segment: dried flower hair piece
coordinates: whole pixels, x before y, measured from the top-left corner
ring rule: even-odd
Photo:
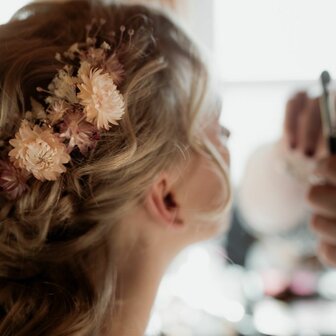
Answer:
[[[78,95],[80,102],[84,107],[84,111],[86,116],[86,120],[96,126],[98,130],[103,129],[108,130],[111,124],[118,125],[118,120],[120,120],[124,113],[124,100],[113,81],[113,77],[106,73],[105,73],[100,69],[94,69],[90,68],[89,73],[86,73],[81,76],[81,84],[77,85],[80,91]]]
[[[0,187],[6,195],[8,199],[13,200],[17,199],[20,196],[28,189],[27,182],[29,175],[27,171],[15,168],[11,162],[7,161],[0,160]]]
[[[54,181],[67,170],[66,166],[71,160],[71,153],[86,155],[95,147],[100,137],[100,132],[107,131],[121,120],[125,112],[125,105],[124,98],[118,88],[124,77],[124,69],[118,58],[116,45],[114,42],[114,48],[106,42],[98,43],[97,35],[106,21],[95,20],[87,28],[86,42],[73,44],[64,54],[57,53],[55,57],[60,62],[64,64],[51,81],[47,90],[40,87],[36,88],[39,93],[44,95],[44,103],[31,98],[31,110],[26,112],[15,138],[10,140],[6,150],[8,157],[4,160],[0,160],[0,188],[9,199],[15,199],[28,189],[27,181],[32,176],[41,181]],[[89,36],[95,25],[95,32]]]
[[[9,153],[10,160],[16,168],[20,168],[34,175],[36,179],[43,181],[48,180],[56,180],[60,174],[66,171],[64,164],[68,163],[71,159],[67,151],[65,144],[62,143],[57,135],[53,132],[52,128],[45,126],[32,125],[29,121],[23,119],[19,130],[16,134],[15,139],[11,139],[9,142],[14,148]]]

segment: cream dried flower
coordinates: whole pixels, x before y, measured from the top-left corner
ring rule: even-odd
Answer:
[[[96,127],[90,123],[85,120],[85,115],[80,111],[73,111],[66,114],[63,121],[60,125],[60,137],[63,138],[68,139],[68,151],[70,154],[76,145],[82,154],[86,155],[89,149],[91,149],[95,147],[98,137],[98,133]]]
[[[73,70],[71,66],[65,66],[63,69],[59,70],[57,74],[49,85],[48,88],[52,94],[58,98],[63,99],[67,101],[72,104],[79,103],[76,94],[77,78],[71,75]],[[54,99],[49,99],[46,103],[51,103]]]
[[[63,117],[65,113],[69,111],[70,107],[70,106],[65,100],[59,99],[58,100],[54,100],[51,105],[50,104],[47,110],[48,114],[48,118],[52,125],[53,125],[59,122]]]
[[[106,59],[106,50],[101,48],[94,48],[92,47],[88,49],[83,58],[88,62],[96,67],[101,67],[104,63]]]
[[[81,52],[79,47],[79,43],[75,43],[71,45],[67,51],[63,54],[64,56],[70,58],[68,59],[74,60],[78,54],[79,56]],[[61,59],[62,59],[61,55],[60,58]]]
[[[33,174],[37,179],[42,181],[49,180],[55,180],[67,170],[64,165],[70,161],[70,156],[66,151],[66,147],[54,133],[51,128],[42,128],[37,125],[31,125],[27,120],[23,120],[19,129],[14,138],[9,141],[14,148],[9,152],[9,156],[15,167],[23,169]]]
[[[44,107],[39,102],[32,98],[30,99],[32,108],[31,113],[32,111],[33,118],[38,119],[45,119],[46,117],[46,113]]]
[[[31,105],[31,110],[25,112],[25,119],[32,121],[35,119],[45,119],[46,117],[46,113],[44,107],[38,102],[35,99],[31,98],[30,97]]]
[[[23,170],[15,168],[9,161],[0,160],[0,189],[2,189],[8,199],[14,200],[21,196],[28,188],[26,183],[29,177],[29,173]]]
[[[84,107],[84,111],[86,114],[86,120],[94,124],[99,129],[104,129],[108,130],[110,128],[110,124],[118,125],[117,121],[121,119],[125,111],[124,100],[114,83],[111,75],[103,72],[101,69],[91,69],[89,75],[84,74],[79,77],[82,83],[78,85],[79,90],[78,97],[81,103]]]
[[[100,48],[106,51],[112,50],[111,49],[111,48],[110,44],[109,44],[105,41],[101,44]]]
[[[78,78],[88,78],[90,76],[90,72],[92,67],[90,63],[87,61],[85,60],[80,62],[80,67],[78,71]]]

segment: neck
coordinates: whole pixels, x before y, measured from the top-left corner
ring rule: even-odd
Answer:
[[[161,239],[152,239],[151,243],[144,243],[139,239],[128,244],[124,244],[124,252],[120,253],[123,257],[120,261],[117,268],[116,306],[112,314],[109,325],[103,333],[104,336],[140,336],[144,335],[159,286],[166,269],[178,251],[170,246],[165,246]]]
[[[134,263],[129,263],[127,268],[119,274],[117,301],[119,305],[115,320],[115,332],[110,335],[129,336],[138,336],[143,335],[149,320],[151,311],[161,280],[168,265],[168,261],[164,260],[159,260],[158,256],[154,255],[142,256],[134,259]]]

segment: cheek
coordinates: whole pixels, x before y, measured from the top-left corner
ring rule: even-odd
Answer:
[[[206,163],[203,167],[200,178],[200,189],[202,189],[200,200],[206,209],[207,210],[212,210],[221,205],[219,204],[226,200],[224,198],[225,190],[225,184],[223,176],[221,175],[216,166],[212,163]]]
[[[197,211],[208,212],[215,210],[221,206],[225,200],[227,192],[227,186],[224,178],[215,164],[207,158],[202,157],[195,162],[194,168],[190,176],[190,181],[189,196],[190,206]]]
[[[231,221],[231,214],[228,210],[219,217],[221,218],[212,219],[214,218],[205,218],[201,219],[196,217],[193,221],[193,234],[195,238],[194,241],[198,241],[207,240],[216,236],[218,236],[228,231]]]
[[[184,199],[183,218],[189,223],[190,233],[193,241],[199,241],[208,239],[226,231],[229,226],[229,222],[228,211],[218,213],[227,205],[228,199],[228,186],[224,176],[219,170],[216,164],[212,162],[209,158],[201,157],[191,163],[191,168],[183,182],[184,186],[188,191],[184,195]]]
[[[218,151],[228,168],[229,169],[230,169],[231,159],[229,149],[225,146],[221,146],[218,150]]]

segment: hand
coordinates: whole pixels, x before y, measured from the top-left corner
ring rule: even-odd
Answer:
[[[298,150],[308,157],[312,157],[323,148],[322,126],[319,102],[319,98],[313,99],[309,98],[305,92],[300,92],[287,102],[284,129],[284,136],[289,148]]]
[[[311,223],[311,229],[316,233],[320,243],[317,252],[322,262],[330,266],[336,267],[336,156],[332,156],[320,161],[317,166],[316,173],[325,179],[326,183],[323,185],[316,185],[311,187],[308,194],[308,201],[313,211],[313,215]]]

